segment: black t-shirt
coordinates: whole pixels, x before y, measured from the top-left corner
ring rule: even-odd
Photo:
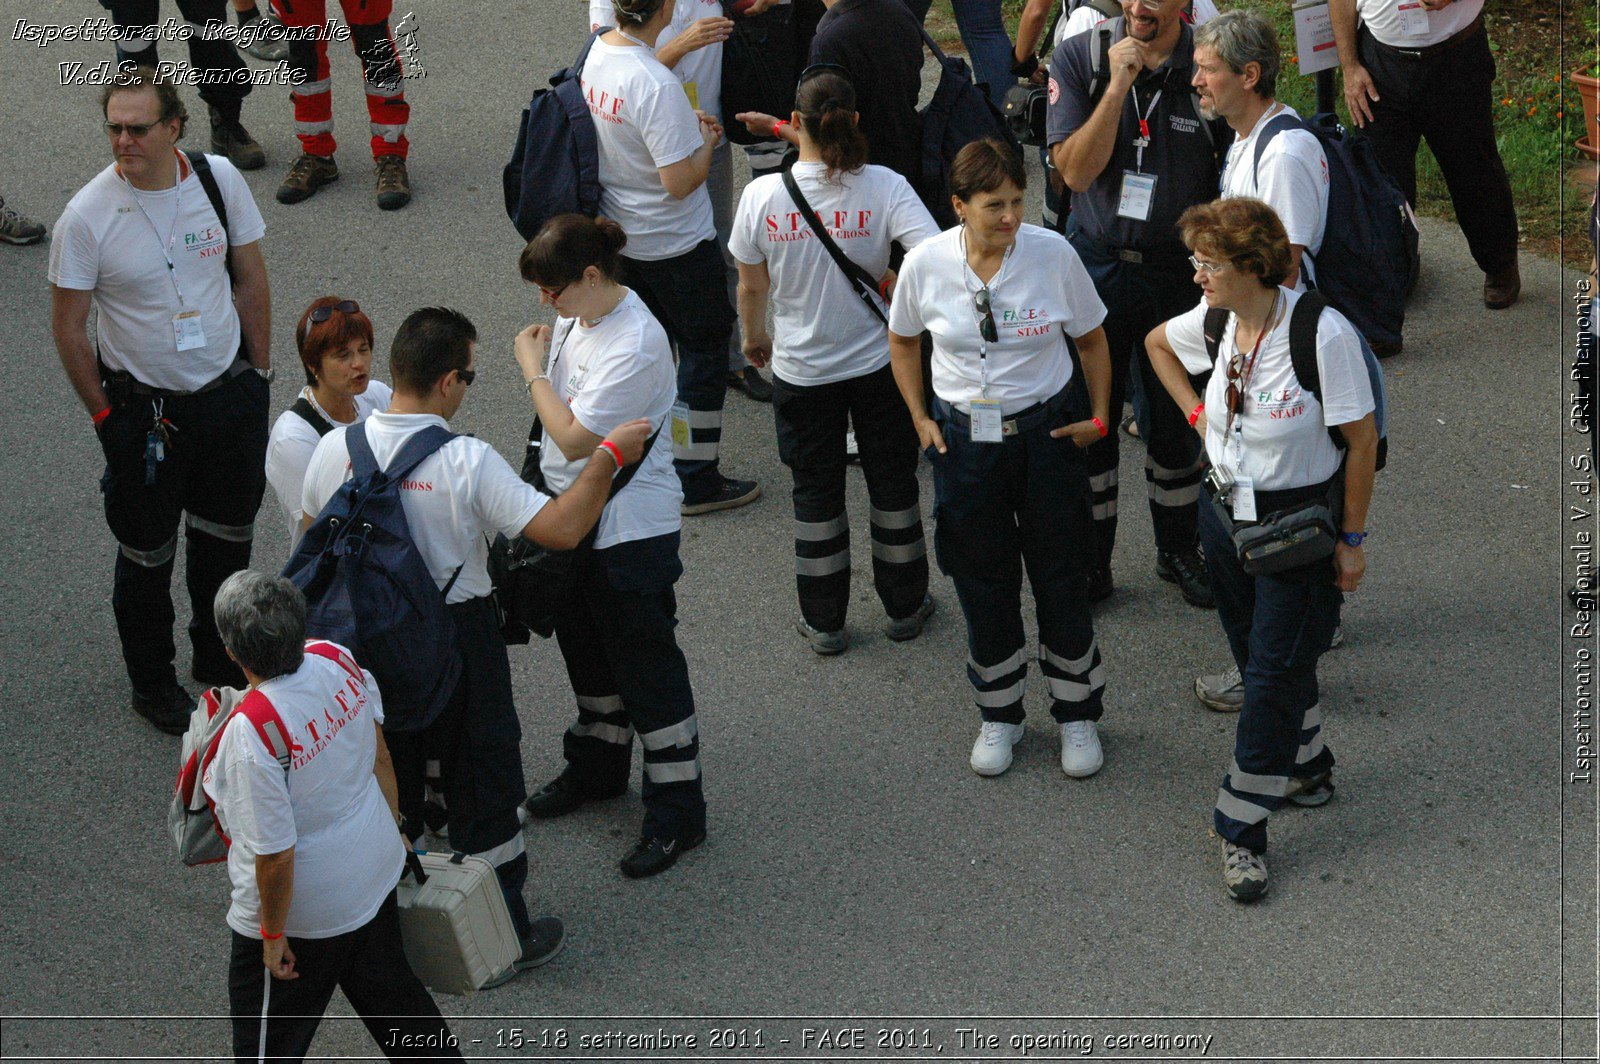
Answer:
[[[924,50],[918,24],[904,0],[840,0],[821,17],[810,51],[809,63],[834,63],[844,68],[856,91],[860,130],[869,143],[869,162],[895,170],[916,186],[920,170],[921,138],[917,110]]]
[[[1206,123],[1201,119],[1190,81],[1193,70],[1191,29],[1186,24],[1169,59],[1154,71],[1143,71],[1126,95],[1111,160],[1086,192],[1073,194],[1072,215],[1076,227],[1099,243],[1152,251],[1183,251],[1175,221],[1187,207],[1218,198],[1219,188],[1218,152],[1231,142],[1232,132],[1222,121]],[[1056,48],[1050,62],[1047,144],[1061,143],[1088,121],[1099,101],[1090,99],[1091,73],[1090,48],[1097,46],[1097,35],[1092,31],[1069,37]],[[1117,216],[1125,170],[1156,176],[1153,202],[1146,222]],[[1139,115],[1149,111],[1150,135],[1140,168],[1135,141],[1139,134]],[[1124,21],[1120,17],[1104,24],[1112,29],[1112,44],[1124,37]]]

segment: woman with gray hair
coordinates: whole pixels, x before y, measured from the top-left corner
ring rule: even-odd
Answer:
[[[402,948],[395,895],[407,848],[399,832],[395,776],[382,735],[383,706],[376,684],[342,646],[305,638],[306,604],[292,582],[245,569],[227,578],[216,595],[214,613],[223,645],[249,681],[251,698],[266,698],[282,726],[292,755],[286,771],[240,713],[226,727],[202,782],[230,845],[228,860],[233,899],[226,918],[233,935],[228,989],[236,1060],[303,1059],[335,988],[341,989],[390,1060],[419,1056],[460,1058],[447,1024],[409,965]]]

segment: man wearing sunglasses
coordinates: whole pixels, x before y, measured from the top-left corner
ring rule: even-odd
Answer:
[[[1187,602],[1204,608],[1214,605],[1210,579],[1196,545],[1199,490],[1203,460],[1197,440],[1155,376],[1142,347],[1149,330],[1193,306],[1200,297],[1174,223],[1185,208],[1215,199],[1220,171],[1216,144],[1226,142],[1227,127],[1201,117],[1192,87],[1193,36],[1182,17],[1183,0],[1122,0],[1123,16],[1060,43],[1050,62],[1047,140],[1056,170],[1074,194],[1067,232],[1109,313],[1105,321],[1113,371],[1112,412],[1120,411],[1133,373],[1150,401],[1138,427],[1147,444],[1145,479],[1156,539],[1158,576],[1176,584]],[[1089,592],[1095,600],[1109,596],[1118,504],[1118,432],[1090,446],[1088,461],[1098,552]],[[1090,52],[1101,47],[1101,33],[1110,34],[1103,66]]]
[[[245,181],[227,158],[178,152],[187,117],[175,87],[147,67],[120,75],[102,96],[103,124],[115,159],[71,200],[57,224],[49,267],[54,340],[67,377],[90,415],[106,462],[101,484],[107,521],[118,544],[112,601],[136,711],[165,733],[182,734],[194,702],[177,680],[170,586],[181,518],[185,526],[193,678],[205,685],[243,686],[244,676],[228,657],[215,629],[211,604],[224,578],[249,565],[255,516],[263,496],[270,380],[270,294],[259,242],[265,227]],[[97,345],[86,334],[91,302],[98,308]]]

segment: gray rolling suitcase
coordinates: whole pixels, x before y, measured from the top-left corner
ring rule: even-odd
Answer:
[[[520,946],[494,867],[482,858],[460,854],[407,852],[407,868],[397,887],[397,903],[405,954],[415,973],[430,991],[469,995],[508,969],[520,954]]]

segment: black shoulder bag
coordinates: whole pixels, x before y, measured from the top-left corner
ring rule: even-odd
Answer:
[[[845,255],[827,231],[801,191],[791,169],[784,169],[782,176],[783,182],[796,206],[819,242],[843,273],[868,309],[883,323],[887,324],[886,316],[877,299],[878,293],[876,281],[868,275],[865,269]]]
[[[528,644],[533,633],[547,639],[553,634],[557,613],[575,578],[577,563],[583,553],[593,549],[599,522],[573,550],[561,551],[541,546],[521,536],[510,537],[497,533],[489,545],[488,570],[499,612],[502,635],[508,645]],[[521,478],[545,494],[550,494],[540,467],[542,425],[536,414],[529,432]],[[662,429],[658,427],[646,441],[640,460],[619,470],[612,479],[607,506],[631,481],[648,457]]]

